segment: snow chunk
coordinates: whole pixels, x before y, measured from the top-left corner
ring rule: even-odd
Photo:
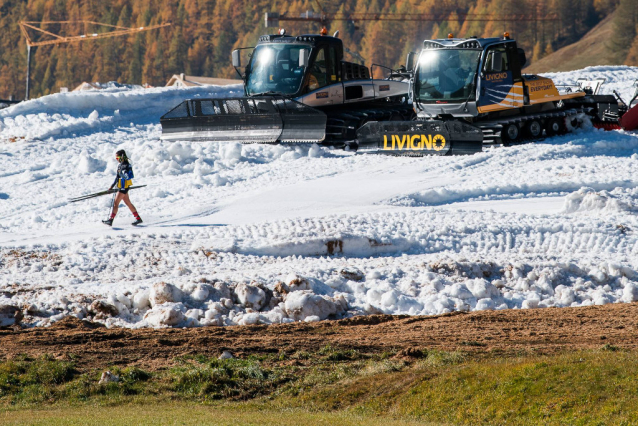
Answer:
[[[245,307],[253,309],[258,311],[267,304],[266,295],[263,289],[256,286],[248,285],[243,283],[236,286],[234,291],[240,304]]]
[[[475,298],[479,299],[490,298],[493,296],[497,296],[499,293],[496,287],[484,279],[480,279],[468,280],[465,284]]]
[[[226,162],[226,164],[230,165],[234,165],[241,161],[242,154],[242,143],[227,143],[225,144],[220,144],[220,152],[222,157]]]
[[[154,284],[150,292],[149,300],[152,306],[160,305],[164,303],[181,302],[182,298],[182,292],[176,287],[174,285],[163,282],[158,283]]]
[[[308,157],[313,158],[317,158],[322,156],[323,155],[323,151],[319,146],[318,144],[314,143],[313,143],[309,149],[308,152]]]
[[[244,315],[243,314],[242,318],[239,323],[241,325],[255,325],[260,323],[260,315],[257,313],[248,313]]]
[[[139,291],[134,295],[133,300],[133,307],[139,309],[145,309],[150,306],[150,289],[144,289]]]
[[[638,301],[638,287],[635,283],[631,282],[629,282],[624,287],[621,300],[628,303]]]
[[[487,298],[483,298],[478,300],[476,305],[475,310],[479,311],[480,310],[493,310],[494,308],[494,301],[491,299]]]
[[[334,315],[341,311],[341,306],[336,305],[329,297],[317,295],[309,291],[296,291],[287,295],[285,302],[285,311],[289,317],[295,320],[302,321],[309,317],[315,316],[322,320],[327,318],[331,315]]]
[[[152,326],[157,328],[177,325],[182,322],[185,318],[183,311],[185,308],[183,304],[179,303],[166,303],[159,305],[154,305],[152,309],[146,312],[144,319]]]
[[[209,286],[203,285],[199,284],[201,285],[197,285],[193,292],[191,294],[191,298],[196,301],[201,302],[205,301],[208,298],[209,294]]]
[[[565,197],[564,207],[563,211],[566,213],[583,212],[598,212],[605,213],[627,211],[632,209],[629,205],[615,197],[607,191],[596,192],[591,188],[585,187]]]

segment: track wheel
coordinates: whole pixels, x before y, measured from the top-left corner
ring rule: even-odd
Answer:
[[[536,139],[542,136],[542,131],[543,129],[539,121],[535,120],[530,120],[530,121],[526,123],[525,128],[527,136],[533,139]]]
[[[546,129],[547,136],[554,136],[562,134],[565,132],[564,118],[552,118],[547,122]]]
[[[501,137],[503,145],[507,146],[511,143],[516,141],[519,137],[520,132],[519,128],[516,124],[512,123],[513,124],[508,124],[504,126],[502,132]]]

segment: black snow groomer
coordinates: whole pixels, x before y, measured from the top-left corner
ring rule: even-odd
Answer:
[[[173,141],[207,141],[253,143],[321,143],[325,145],[356,147],[357,129],[369,121],[410,120],[414,113],[408,102],[409,85],[405,73],[390,70],[386,79],[372,79],[370,71],[366,66],[344,61],[344,46],[339,38],[326,36],[324,29],[320,35],[287,36],[282,29],[279,34],[261,36],[250,58],[247,65],[241,70],[240,49],[233,52],[233,65],[238,71],[244,82],[245,97],[228,99],[193,99],[185,101],[161,117],[162,139]]]

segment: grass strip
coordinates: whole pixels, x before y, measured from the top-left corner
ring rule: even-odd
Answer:
[[[180,357],[170,369],[150,372],[134,367],[109,369],[121,379],[117,383],[97,384],[101,371],[78,372],[71,361],[56,360],[49,357],[38,359],[21,358],[0,363],[0,423],[18,422],[25,418],[28,424],[54,424],[57,420],[68,425],[94,412],[102,424],[128,424],[127,410],[131,410],[137,424],[165,419],[179,419],[180,413],[192,411],[192,415],[176,423],[241,424],[286,424],[289,414],[294,424],[318,423],[371,424],[380,418],[386,424],[391,421],[423,421],[435,424],[586,425],[610,424],[629,425],[638,417],[638,351],[620,349],[607,345],[600,349],[548,355],[523,354],[519,356],[504,355],[487,351],[479,353],[445,352],[422,349],[414,351],[410,357],[394,353],[369,354],[327,346],[314,353],[304,352],[269,354],[241,359],[218,360],[199,356]],[[98,417],[114,409],[114,417]]]

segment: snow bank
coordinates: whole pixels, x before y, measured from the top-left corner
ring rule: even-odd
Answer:
[[[22,138],[43,140],[50,137],[60,137],[100,131],[108,131],[123,125],[137,126],[158,123],[160,117],[185,99],[198,97],[243,96],[243,90],[240,85],[224,86],[208,86],[185,88],[172,87],[145,89],[133,86],[113,87],[105,90],[59,93],[19,103],[0,111],[0,139]]]
[[[468,311],[499,309],[533,309],[549,307],[572,307],[621,302],[638,301],[638,274],[633,268],[613,263],[563,263],[554,261],[521,263],[484,263],[427,255],[405,257],[400,267],[381,258],[349,260],[362,275],[352,275],[337,269],[340,259],[315,258],[307,268],[311,276],[294,274],[283,277],[276,273],[265,283],[239,283],[215,281],[212,285],[210,279],[176,279],[172,284],[161,282],[132,288],[126,293],[106,293],[101,296],[64,296],[58,291],[24,290],[0,301],[0,313],[4,326],[19,322],[29,325],[45,325],[69,315],[101,322],[111,326],[144,327],[184,327],[281,323],[293,321],[315,321],[375,313],[422,315],[441,314],[457,310]],[[257,261],[275,264],[277,270],[284,269],[294,263],[293,259],[278,259],[270,258]],[[25,306],[23,311],[15,306]]]

